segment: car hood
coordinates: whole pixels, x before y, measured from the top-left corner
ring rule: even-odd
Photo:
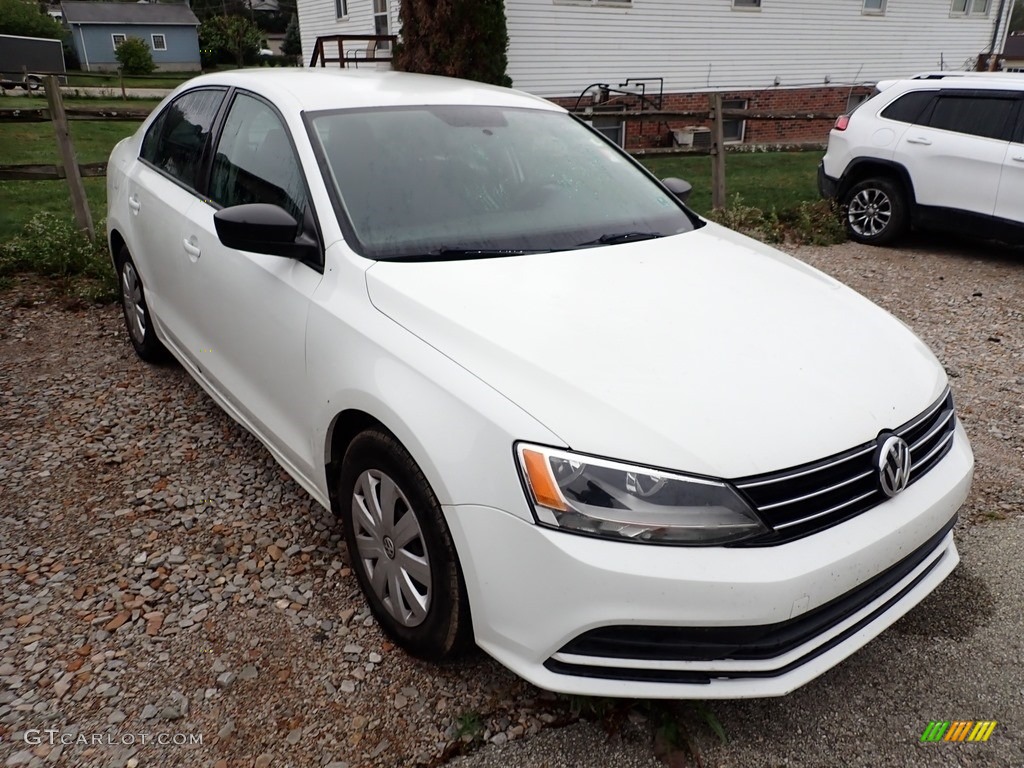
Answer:
[[[833,279],[784,254],[711,223],[695,232],[648,241],[567,252],[450,262],[407,263],[378,262],[366,272],[370,301],[382,312],[523,408],[574,450],[680,471],[734,478],[803,464],[859,445],[919,414],[941,394],[946,382],[944,370],[924,344],[896,319]]]

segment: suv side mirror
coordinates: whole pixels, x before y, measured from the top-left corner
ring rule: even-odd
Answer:
[[[688,182],[682,179],[674,177],[661,179],[662,184],[678,199],[685,204],[692,191],[692,185]]]
[[[318,247],[316,242],[304,232],[294,217],[279,206],[263,203],[254,203],[225,208],[215,213],[214,220],[216,231],[222,244],[233,249],[303,260],[315,259]]]

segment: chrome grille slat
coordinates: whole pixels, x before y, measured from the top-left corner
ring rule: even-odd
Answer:
[[[737,479],[732,483],[748,500],[771,530],[768,534],[736,546],[764,546],[782,543],[806,536],[840,523],[875,507],[887,500],[878,483],[874,457],[878,444],[873,441],[819,461],[785,470]],[[952,444],[956,421],[952,395],[947,387],[940,398],[920,414],[892,431],[910,444],[913,460],[909,481],[910,485],[925,475],[941,460]]]
[[[874,451],[875,445],[868,445],[854,453],[847,455],[826,464],[807,469],[803,471],[771,479],[754,482],[739,482],[734,484],[737,488],[744,489],[769,485],[782,482],[786,482],[794,478],[800,477],[824,470],[842,463],[859,457],[867,453]]]
[[[926,435],[915,442],[911,447],[912,452],[916,450],[922,445],[931,439],[943,429],[954,415],[952,410],[950,410],[943,419],[934,426]]]
[[[952,440],[954,432],[950,431],[931,451],[919,460],[915,460],[915,463],[925,464]],[[913,464],[911,472],[913,473]]]
[[[787,528],[802,524],[835,512],[839,511],[856,503],[862,501],[875,494],[877,491],[871,491],[846,502],[826,510],[804,518],[781,524],[775,526],[777,530],[783,530]]]
[[[759,510],[763,512],[772,509],[796,503],[828,493],[850,484],[859,480],[865,479],[873,474],[870,470],[861,474],[826,488],[803,496],[772,504],[759,506]]]

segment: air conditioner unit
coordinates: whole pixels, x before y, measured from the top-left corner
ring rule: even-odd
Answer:
[[[680,129],[674,129],[672,132],[674,140],[677,146],[691,148],[705,148],[710,146],[710,128],[694,126],[690,126]]]

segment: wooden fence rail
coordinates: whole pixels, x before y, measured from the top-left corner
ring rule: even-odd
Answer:
[[[65,109],[66,118],[70,120],[102,120],[125,121],[142,121],[149,115],[150,110],[131,110],[108,108],[85,108],[74,107]],[[0,123],[17,123],[50,122],[52,119],[49,108],[0,108]]]

